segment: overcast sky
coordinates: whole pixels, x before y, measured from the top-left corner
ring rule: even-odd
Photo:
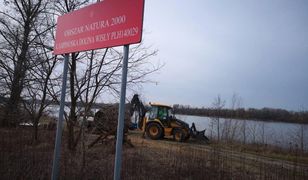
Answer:
[[[298,110],[302,105],[308,110],[308,0],[231,0],[217,1],[197,0],[191,1],[167,0],[147,0],[145,8],[144,29],[145,27],[144,41],[159,50],[159,54],[154,58],[153,62],[161,61],[165,63],[164,68],[157,74],[151,77],[158,84],[145,84],[141,93],[145,101],[161,102],[169,104],[185,104],[195,106],[211,106],[214,98],[219,94],[228,102],[225,106],[229,107],[232,94],[236,93],[242,97],[244,107],[252,107],[259,108],[266,107],[283,108],[291,110]]]

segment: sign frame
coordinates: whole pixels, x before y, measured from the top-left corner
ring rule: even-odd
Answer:
[[[124,45],[140,43],[142,39],[144,12],[144,0],[131,0],[127,1],[121,0],[105,0],[100,2],[96,3],[58,17],[56,32],[56,38],[54,48],[54,53],[55,55],[84,51]]]
[[[118,120],[116,144],[115,162],[114,171],[114,180],[120,180],[121,176],[122,154],[123,133],[124,127],[125,103],[126,90],[127,78],[128,64],[129,54],[129,45],[132,44],[140,43],[142,39],[142,33],[144,16],[144,12],[145,0],[104,0],[72,12],[66,14],[58,18],[59,22],[56,33],[56,36],[54,52],[55,55],[64,55],[64,60],[63,75],[61,95],[59,117],[57,124],[56,136],[51,179],[53,180],[57,180],[59,176],[60,164],[61,145],[62,133],[62,129],[64,110],[67,81],[67,77],[69,60],[69,53],[91,50],[124,45],[124,51],[122,71],[121,92],[119,109]],[[61,33],[64,33],[63,29],[61,30],[64,21],[61,20],[68,18],[68,20],[72,21],[72,17],[76,17],[75,14],[82,12],[86,14],[90,12],[90,17],[97,11],[88,11],[107,4],[112,2],[113,3],[117,2],[119,6],[129,2],[131,3],[133,2],[137,4],[139,8],[137,20],[138,20],[136,26],[131,27],[138,27],[138,31],[137,35],[132,38],[125,38],[123,35],[124,39],[119,38],[120,40],[115,41],[97,45],[86,46],[79,48],[72,48],[64,49],[66,48],[59,49],[59,43],[63,42],[58,40],[61,39]],[[71,39],[72,39],[83,38],[74,33],[76,31],[67,31],[66,34],[73,33]],[[96,35],[100,33],[108,33],[108,31],[95,31],[90,33]],[[63,38],[64,42],[68,39]],[[71,25],[75,23],[67,23]],[[135,16],[130,16],[131,19]],[[118,26],[121,27],[127,27],[125,26]],[[123,34],[124,34],[125,30],[124,29]],[[112,6],[110,7],[117,8]],[[96,28],[93,29],[97,30]]]

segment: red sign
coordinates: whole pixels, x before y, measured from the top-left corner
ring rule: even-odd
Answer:
[[[103,0],[100,2],[61,16],[58,19],[56,33],[56,38],[54,48],[54,54],[62,54],[97,49],[137,43],[140,43],[142,38],[142,32],[144,5],[144,0]]]

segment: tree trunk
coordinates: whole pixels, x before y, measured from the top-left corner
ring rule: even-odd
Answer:
[[[35,121],[33,124],[34,132],[33,136],[34,142],[38,142],[38,121]]]
[[[12,81],[10,97],[5,109],[5,116],[2,121],[2,125],[5,126],[16,126],[18,122],[17,118],[19,117],[18,113],[18,106],[20,102],[20,96],[23,89],[23,82],[25,77],[25,73],[27,69],[26,66],[26,62],[27,60],[26,55],[29,48],[29,46],[28,41],[31,28],[30,26],[30,22],[29,20],[25,22],[24,29],[21,51],[19,55],[18,56],[15,68],[14,67],[13,81]]]
[[[18,87],[18,85],[15,85],[13,80],[12,89],[10,95],[10,97],[5,109],[5,115],[2,121],[2,126],[16,126],[18,121],[17,118],[19,115],[18,105],[20,101],[21,87]]]
[[[304,125],[301,125],[300,130],[301,131],[300,134],[300,143],[301,153],[304,153]]]
[[[74,53],[72,53],[72,61],[70,71],[70,88],[71,102],[70,113],[67,125],[68,129],[68,149],[72,151],[76,150],[75,149],[75,143],[74,127],[77,120],[76,113],[77,99],[75,95],[75,81],[76,65],[76,54]]]
[[[246,144],[246,120],[243,120],[243,144]]]
[[[217,135],[218,133],[217,137],[218,143],[220,140],[220,119],[218,116],[217,121]]]

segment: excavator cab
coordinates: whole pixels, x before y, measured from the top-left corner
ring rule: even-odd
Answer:
[[[154,104],[152,105],[151,103],[151,109],[150,111],[149,120],[153,120],[157,119],[160,120],[160,121],[164,127],[168,127],[170,126],[170,122],[172,118],[172,108],[168,106]]]

